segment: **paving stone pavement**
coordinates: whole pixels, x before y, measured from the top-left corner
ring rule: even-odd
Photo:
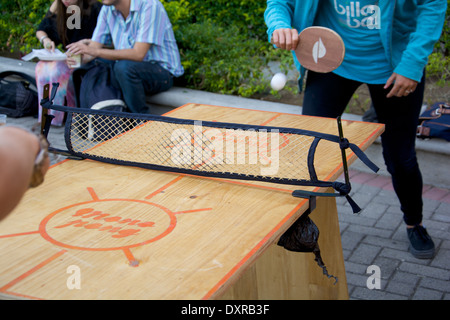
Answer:
[[[450,189],[440,188],[425,184],[423,191],[424,203],[424,223],[433,239],[436,245],[437,253],[433,259],[427,260],[416,259],[408,253],[408,242],[399,203],[393,191],[392,185],[389,177],[350,169],[350,177],[352,185],[352,197],[363,210],[360,214],[354,215],[345,198],[337,198],[338,212],[350,299],[355,300],[450,300]],[[63,127],[51,127],[49,139],[53,146],[59,148],[66,148],[63,139]],[[17,119],[8,119],[8,123],[30,128],[38,121],[34,118],[28,117]],[[64,159],[64,157],[52,157],[52,164]],[[380,274],[379,283],[375,277]]]
[[[353,170],[350,170],[350,179],[352,186],[352,198],[364,209],[360,214],[354,215],[345,199],[338,199],[338,212],[349,293],[351,299],[374,300],[450,300],[450,190],[426,185],[423,189],[424,213],[424,224],[436,245],[436,256],[432,259],[416,259],[408,251],[409,242],[406,236],[406,228],[403,221],[399,203],[393,189],[390,177]],[[379,288],[375,287],[376,281],[372,279],[376,274],[368,266],[377,266],[381,276]]]

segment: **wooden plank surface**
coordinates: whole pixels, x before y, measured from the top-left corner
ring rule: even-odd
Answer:
[[[0,292],[3,296],[42,299],[207,299],[220,297],[258,258],[308,207],[308,200],[291,197],[292,186],[197,177],[107,164],[88,160],[80,161],[69,160],[54,166],[48,173],[43,186],[28,191],[20,205],[0,225],[0,247],[1,257]],[[184,118],[293,127],[337,134],[335,120],[231,108],[188,104],[172,112],[170,116]],[[349,140],[365,149],[382,133],[381,125],[344,121],[344,133]],[[325,146],[319,153],[328,168],[319,174],[333,181],[342,171],[339,155],[333,156]],[[77,272],[80,276],[80,290],[72,286]],[[351,153],[348,157],[350,163],[355,158]]]
[[[323,275],[323,271],[316,263],[314,254],[288,251],[274,243],[254,262],[232,286],[224,289],[220,299],[227,300],[347,300],[349,296],[346,277],[335,199],[326,197],[317,198],[317,206],[309,216],[317,226],[320,233],[318,242],[322,258],[329,274],[336,278],[329,278]]]

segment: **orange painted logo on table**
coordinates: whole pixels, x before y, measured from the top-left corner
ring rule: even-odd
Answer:
[[[92,200],[69,205],[52,212],[42,220],[39,226],[39,232],[44,239],[58,246],[70,249],[93,251],[123,250],[131,265],[135,267],[139,264],[130,251],[131,248],[145,245],[156,241],[166,236],[176,227],[177,221],[176,215],[187,213],[212,210],[209,208],[205,208],[174,212],[159,204],[145,200],[131,199],[100,199],[92,188],[88,188]],[[179,176],[147,197],[149,199],[183,177]]]
[[[102,251],[107,250],[116,250],[144,245],[157,240],[163,237],[172,231],[176,224],[176,218],[174,213],[161,205],[142,200],[120,199],[97,199],[64,207],[48,215],[40,224],[39,231],[45,239],[59,246],[72,249]]]

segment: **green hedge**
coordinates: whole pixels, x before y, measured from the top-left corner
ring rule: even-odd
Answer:
[[[437,84],[443,86],[447,86],[450,78],[450,0],[447,0],[447,8],[446,19],[444,25],[443,31],[439,41],[436,44],[434,52],[430,55],[429,60],[426,71],[428,77],[433,77],[437,80]]]
[[[48,10],[50,2],[47,0],[20,0],[10,1],[2,0],[0,3],[0,49],[4,51],[27,53],[38,46],[39,42],[35,36],[36,29],[40,21]]]
[[[263,17],[266,6],[266,1],[244,0],[239,1],[219,0],[189,0],[169,1],[162,1],[171,19],[180,50],[185,73],[184,80],[187,87],[214,92],[240,95],[246,97],[259,93],[270,91],[268,80],[264,78],[263,71],[270,61],[282,61],[282,66],[285,71],[293,67],[290,53],[275,50],[267,41],[266,28]]]
[[[267,42],[266,28],[263,17],[266,4],[266,0],[161,0],[171,19],[179,46],[185,73],[182,84],[188,87],[214,92],[243,95],[247,97],[259,93],[270,92],[268,80],[263,78],[263,71],[270,61],[280,61],[285,71],[293,68],[291,56],[288,52],[274,49]],[[22,0],[8,1],[2,0],[0,4],[0,50],[24,54],[39,46],[35,33],[36,27],[48,9],[50,0]],[[448,54],[450,50],[449,32],[450,28],[449,15],[447,19],[443,34],[430,60],[427,75],[440,77],[442,84],[446,84],[450,68]]]

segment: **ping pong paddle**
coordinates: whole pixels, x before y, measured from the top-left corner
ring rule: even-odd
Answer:
[[[330,29],[322,27],[310,27],[303,30],[299,35],[299,44],[295,51],[296,56],[302,66],[309,70],[321,73],[327,73],[332,71],[339,67],[344,59],[345,51],[345,46],[341,37],[334,31]]]
[[[339,67],[344,59],[345,51],[345,46],[343,41],[339,34],[328,28],[317,26],[313,26],[304,29],[299,35],[299,43],[295,51],[295,55],[302,66],[309,70],[321,73],[327,73],[332,71]]]

